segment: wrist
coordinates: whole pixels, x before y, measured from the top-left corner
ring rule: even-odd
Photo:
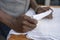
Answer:
[[[38,13],[40,12],[37,12],[41,10],[38,10],[43,8],[41,6],[38,6],[35,8],[35,12]]]

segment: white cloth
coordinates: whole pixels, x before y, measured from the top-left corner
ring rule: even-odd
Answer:
[[[30,17],[35,18],[36,20],[38,20],[38,24],[37,24],[37,27],[33,30],[26,33],[23,33],[23,34],[29,34],[27,35],[28,38],[31,38],[35,40],[60,40],[60,35],[59,34],[60,34],[59,28],[60,29],[60,24],[59,24],[60,22],[59,21],[60,19],[59,19],[59,13],[58,13],[54,11],[54,13],[56,13],[56,14],[53,14],[54,18],[52,20],[48,20],[48,19],[42,19],[44,16],[47,16],[47,14],[49,14],[51,11],[50,10],[41,14],[41,15],[39,13],[38,16],[37,15],[35,15],[35,13],[33,9],[30,9],[27,13],[26,15],[30,16]],[[10,34],[20,35],[21,33],[17,33],[17,32],[15,32],[14,30],[12,30],[9,32],[8,37],[9,38]],[[35,16],[32,16],[32,15],[35,15]],[[28,13],[30,13],[30,15]],[[42,17],[41,15],[43,15]],[[45,13],[47,13],[45,14]],[[55,10],[55,9],[54,10]],[[59,12],[59,11],[58,11]],[[34,14],[33,13],[34,13]],[[44,15],[43,14],[44,14]],[[40,15],[40,16],[39,16]],[[40,20],[40,21],[39,20]]]

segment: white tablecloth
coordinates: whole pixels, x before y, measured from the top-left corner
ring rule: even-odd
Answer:
[[[60,40],[60,8],[53,8],[54,12],[53,13],[53,19],[51,20],[47,19],[43,19],[39,21],[38,20],[38,24],[37,27],[33,30],[29,32],[26,33],[28,34],[27,37],[29,38],[33,38],[35,40]]]

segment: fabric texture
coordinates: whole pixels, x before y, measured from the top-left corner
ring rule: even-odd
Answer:
[[[0,5],[2,10],[8,14],[14,16],[19,16],[21,14],[26,12],[29,6],[30,0],[0,0]]]

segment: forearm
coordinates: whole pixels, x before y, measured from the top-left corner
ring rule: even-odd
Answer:
[[[34,0],[30,0],[30,7],[34,9],[35,11],[35,9],[38,5],[36,1]]]
[[[13,29],[18,32],[18,31],[17,28],[18,30],[18,25],[17,20],[13,17],[9,15],[8,15],[2,11],[0,11],[0,21],[5,24],[12,29]],[[19,29],[19,31],[20,31],[20,30]]]

